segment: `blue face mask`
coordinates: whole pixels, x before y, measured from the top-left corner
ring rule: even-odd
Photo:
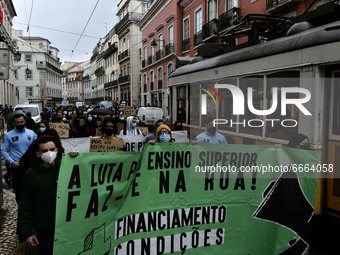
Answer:
[[[97,115],[93,115],[94,118],[97,118]]]
[[[136,128],[137,123],[136,125],[136,123],[133,123],[131,124],[132,128]]]
[[[39,130],[42,134],[46,129],[47,128],[40,127]]]
[[[92,117],[88,117],[88,121],[92,121]]]
[[[139,124],[140,122],[140,120],[138,118],[136,121],[136,124]]]
[[[171,138],[170,134],[161,134],[159,137],[160,142],[165,143],[169,143],[171,139]]]

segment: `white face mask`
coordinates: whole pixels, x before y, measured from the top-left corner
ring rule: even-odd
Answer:
[[[52,164],[55,160],[57,156],[57,153],[53,151],[50,151],[46,152],[42,154],[41,155],[41,159],[45,162],[49,164]]]

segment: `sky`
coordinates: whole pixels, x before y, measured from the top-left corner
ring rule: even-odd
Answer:
[[[120,0],[89,0],[32,0],[12,0],[17,16],[13,18],[13,28],[17,30],[23,30],[23,36],[38,36],[48,39],[53,47],[59,49],[60,62],[68,61],[81,62],[86,60],[86,53],[88,53],[88,59],[92,56],[92,52],[99,40],[105,36],[117,22],[117,5]],[[92,16],[85,30],[84,29],[93,11]],[[29,23],[29,32],[26,31]],[[79,38],[83,31],[83,37]]]

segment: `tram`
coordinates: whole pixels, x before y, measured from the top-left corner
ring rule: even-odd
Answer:
[[[191,63],[175,70],[169,77],[169,86],[171,90],[171,120],[181,120],[189,132],[192,140],[199,133],[205,130],[205,119],[209,117],[223,120],[223,125],[217,125],[218,131],[227,137],[227,141],[239,144],[253,144],[260,145],[281,144],[286,145],[293,133],[302,133],[309,137],[311,148],[322,152],[322,163],[333,164],[335,171],[325,173],[319,183],[315,211],[316,215],[325,213],[340,217],[340,181],[339,177],[340,169],[340,21],[334,21],[318,26],[308,26],[303,22],[291,28],[292,32],[286,36],[225,53],[221,55],[205,59],[199,58]],[[241,94],[242,104],[233,102],[236,97],[229,88],[234,88]],[[271,109],[271,111],[261,114],[254,114],[254,109],[260,110]],[[286,104],[291,99],[300,100],[301,104]],[[239,107],[244,108],[242,114],[234,114]],[[212,96],[203,96],[208,90]],[[248,87],[252,88],[249,95]],[[226,85],[231,85],[227,90]]]

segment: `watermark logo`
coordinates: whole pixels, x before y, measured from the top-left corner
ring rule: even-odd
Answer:
[[[214,96],[213,96],[211,92],[208,91],[208,90],[201,87],[200,89],[205,92],[207,93],[207,94],[202,94],[201,97],[202,106],[201,111],[202,111],[202,115],[206,115],[207,113],[207,95],[208,94],[212,99],[213,100],[216,107],[217,107],[217,103]],[[219,95],[215,89],[211,86],[207,84],[200,84],[202,85],[209,89],[215,94],[218,99],[221,106],[222,106],[222,101]]]
[[[294,87],[280,87],[281,93],[280,100],[281,98],[281,114],[282,116],[286,115],[286,111],[287,105],[291,104],[296,106],[304,115],[308,116],[313,115],[302,105],[307,102],[311,99],[311,95],[310,91],[304,88]],[[213,87],[206,84],[201,85],[208,87],[212,91],[213,91],[219,100],[222,107],[222,102],[219,95],[215,89],[227,89],[231,92],[233,101],[233,115],[245,115],[245,97],[243,91],[238,87],[234,85],[226,84],[215,84],[213,89]],[[261,116],[265,115],[269,115],[275,112],[278,106],[278,88],[273,87],[272,92],[272,104],[270,108],[265,110],[260,110],[255,108],[253,104],[253,88],[248,86],[247,91],[247,105],[249,110],[252,114]],[[207,95],[202,93],[201,98],[201,114],[206,116],[207,112]],[[288,98],[288,94],[292,93],[297,94],[304,95],[304,97],[296,98]],[[210,95],[214,102],[217,107],[216,99],[213,96],[208,90],[202,88],[200,89]]]
[[[283,128],[292,128],[297,126],[298,124],[297,120],[293,118],[284,118],[290,115],[287,115],[288,106],[294,106],[307,117],[312,115],[308,109],[303,105],[311,100],[311,92],[305,88],[297,87],[271,87],[271,106],[267,109],[257,109],[254,105],[255,98],[254,95],[254,89],[251,87],[247,87],[246,96],[240,88],[234,85],[228,84],[215,84],[214,87],[206,84],[201,84],[204,88],[199,88],[207,94],[201,94],[201,115],[207,115],[207,95],[211,97],[214,102],[216,107],[218,106],[214,96],[210,91],[214,93],[218,99],[221,106],[222,106],[222,101],[220,96],[215,89],[227,89],[231,93],[232,101],[232,115],[235,116],[237,115],[242,116],[246,115],[246,110],[253,116],[257,116],[256,118],[252,119],[241,118],[242,122],[237,122],[232,119],[214,119],[213,126],[220,125],[230,125],[230,127],[234,127],[236,125],[242,125],[243,127],[256,128],[263,127],[265,123],[269,123],[270,127],[274,128],[279,122]],[[266,118],[266,116],[270,115],[275,113],[276,118]]]

